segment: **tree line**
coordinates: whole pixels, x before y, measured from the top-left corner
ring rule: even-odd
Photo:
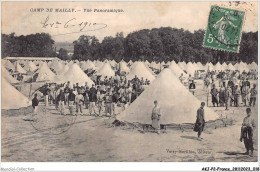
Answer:
[[[1,46],[2,51],[1,52],[2,58],[4,58],[8,56],[13,57],[57,57],[57,55],[53,46],[54,42],[54,41],[49,34],[44,33],[40,33],[32,34],[24,36],[24,35],[19,36],[15,36],[15,33],[12,33],[8,35],[6,34],[2,34],[1,44],[2,48]]]
[[[242,35],[239,53],[216,50],[203,47],[203,42],[205,31],[203,30],[198,30],[193,33],[183,29],[179,29],[168,27],[160,27],[162,28],[145,29],[129,33],[125,38],[122,32],[116,34],[114,37],[110,36],[106,37],[100,42],[95,36],[81,35],[78,39],[73,42],[74,46],[74,53],[71,59],[86,60],[88,59],[93,60],[103,60],[107,59],[114,60],[118,62],[124,59],[125,61],[148,60],[149,62],[154,61],[158,62],[161,61],[165,61],[165,62],[174,60],[177,62],[183,61],[188,62],[200,62],[204,64],[207,62],[217,63],[218,62],[239,62],[241,61],[249,63],[258,61],[258,32],[244,32]],[[17,37],[9,35],[2,35],[2,54],[12,54],[8,56],[29,56],[42,57],[49,56],[55,53],[53,46],[54,41],[51,39],[50,35],[42,33],[43,34],[35,34],[33,38],[37,35],[39,39],[30,40],[29,48],[25,48],[27,44],[24,44],[30,35]],[[68,59],[66,50],[62,49],[58,55],[62,59]],[[16,43],[4,43],[11,40]],[[19,47],[25,46],[23,49]]]

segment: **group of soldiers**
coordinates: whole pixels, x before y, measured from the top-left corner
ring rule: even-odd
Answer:
[[[227,111],[229,106],[239,107],[242,102],[245,106],[255,106],[256,99],[257,93],[256,84],[251,84],[247,77],[247,79],[242,78],[242,80],[233,80],[231,79],[226,81],[218,78],[212,78],[210,94],[212,95],[212,103],[214,107],[217,106],[226,106]]]
[[[50,104],[55,104],[56,108],[61,114],[65,114],[65,107],[69,107],[70,113],[71,115],[75,115],[77,113],[83,114],[83,109],[88,109],[90,115],[97,115],[101,116],[103,115],[110,116],[115,115],[115,109],[117,105],[125,109],[128,105],[134,101],[144,90],[148,86],[150,82],[141,78],[140,79],[136,76],[131,80],[128,81],[117,76],[113,78],[105,78],[96,82],[98,85],[93,84],[89,89],[88,83],[85,83],[85,86],[81,86],[77,83],[73,85],[69,81],[64,84],[58,84],[54,83],[43,86],[41,91],[45,99],[45,103],[47,107]]]

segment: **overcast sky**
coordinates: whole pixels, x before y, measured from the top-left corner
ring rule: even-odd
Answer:
[[[257,2],[248,2],[245,4],[238,4],[226,2],[142,2],[2,2],[2,33],[9,33],[14,32],[18,35],[25,35],[40,32],[44,32],[49,33],[56,42],[61,42],[66,41],[71,42],[77,39],[81,34],[90,35],[95,35],[100,41],[106,36],[114,36],[118,32],[123,32],[125,36],[129,33],[137,30],[164,27],[171,26],[169,27],[182,28],[192,32],[199,29],[206,29],[209,12],[211,5],[217,5],[242,10],[246,12],[245,20],[243,30],[247,32],[252,31],[254,32],[258,30],[258,25]],[[85,9],[121,9],[125,12],[117,13],[104,13],[92,12],[88,13],[83,11]],[[81,11],[73,12],[46,12],[46,8],[72,8]],[[95,30],[93,31],[79,32],[83,25],[79,26],[82,23],[88,22],[89,25],[82,30]],[[49,24],[44,29],[43,24],[47,17],[49,17],[47,24],[55,23],[51,28]],[[44,12],[31,12],[29,11],[36,8],[44,8]],[[69,24],[74,25],[64,29],[64,24],[69,21],[70,20]],[[103,23],[103,25],[97,25],[93,26],[93,23]],[[106,26],[106,27],[97,31],[96,29]],[[62,24],[57,25],[58,28],[55,28],[57,22]],[[66,33],[73,33],[64,35]]]

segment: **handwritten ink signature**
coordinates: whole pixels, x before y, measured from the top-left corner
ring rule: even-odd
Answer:
[[[90,31],[94,31],[103,29],[107,27],[107,24],[103,23],[99,23],[84,21],[79,21],[75,18],[70,19],[65,22],[55,21],[56,22],[51,22],[49,18],[49,16],[47,16],[45,20],[42,23],[41,21],[42,28],[62,28],[69,29],[73,28],[77,29],[75,31],[77,32],[73,32],[71,33],[83,32]],[[70,33],[65,33],[68,34]]]

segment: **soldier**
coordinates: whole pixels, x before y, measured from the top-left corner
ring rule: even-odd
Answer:
[[[198,133],[198,140],[201,141],[202,141],[201,134],[204,128],[205,123],[204,110],[205,102],[201,102],[201,106],[197,111],[197,117],[195,126],[194,131],[197,131]]]
[[[190,92],[194,95],[196,87],[195,82],[194,84],[194,80],[193,79],[189,86],[189,88]]]
[[[96,96],[97,92],[97,91],[95,87],[93,86],[95,86],[94,83],[90,89],[89,94],[89,100],[90,104],[89,109],[89,114],[92,115],[92,109],[94,112],[94,114],[96,117],[95,104],[97,100],[97,94]]]
[[[212,99],[213,107],[214,105],[214,108],[216,103],[218,108],[219,101],[218,98],[218,94],[219,92],[214,83],[213,86],[213,87],[211,91]]]
[[[160,108],[158,105],[157,99],[156,101],[155,99],[154,104],[155,105],[152,111],[152,117],[151,115],[152,122],[152,126],[156,131],[159,135],[160,133],[160,119],[161,115]]]
[[[237,107],[239,106],[239,102],[238,99],[239,101],[239,97],[241,93],[241,92],[238,86],[239,85],[235,85],[233,92],[234,96],[234,106]]]
[[[242,124],[241,131],[240,141],[242,142],[244,138],[244,143],[246,150],[245,154],[248,155],[253,156],[253,149],[254,151],[253,144],[253,134],[255,127],[256,127],[255,122],[251,115],[251,109],[249,108],[246,109],[247,115],[244,119]]]
[[[231,100],[232,92],[231,87],[230,89],[229,84],[225,89],[225,100],[226,110],[228,110],[228,107]]]
[[[251,106],[251,105],[255,106],[256,98],[257,95],[256,84],[254,84],[252,89],[251,87],[250,94],[250,101],[249,105]]]
[[[71,88],[68,96],[69,107],[70,113],[71,115],[75,115],[75,106],[74,108],[75,99],[76,95],[74,94],[72,89]]]
[[[33,109],[33,114],[36,115],[37,114],[37,110],[39,102],[38,97],[37,99],[37,94],[35,94],[33,99],[32,100],[32,106],[34,110]]]
[[[224,85],[226,84],[224,84],[220,86],[219,93],[219,103],[221,107],[223,107],[225,102],[225,90]]]
[[[249,105],[249,102],[248,104],[249,100],[249,92],[250,94],[249,86],[248,86],[245,84],[244,84],[241,91],[242,96],[242,100],[243,100],[245,106]]]
[[[181,73],[181,76],[179,78],[180,82],[183,84],[184,79],[185,79],[183,75],[183,73]]]

